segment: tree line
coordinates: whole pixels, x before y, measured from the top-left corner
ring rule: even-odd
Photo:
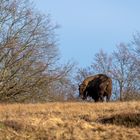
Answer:
[[[76,66],[74,62],[68,62],[62,65],[60,62],[61,59],[59,49],[57,45],[57,39],[56,30],[58,27],[58,25],[54,24],[51,19],[49,15],[43,15],[35,9],[33,8],[33,4],[28,0],[1,0],[0,3],[0,102],[38,102],[70,100],[76,100],[76,95],[79,83],[87,76],[92,75],[98,73],[103,73],[109,75],[113,80],[113,98],[116,99],[120,98],[120,100],[128,99],[133,97],[137,100],[140,95],[140,89],[139,85],[140,79],[139,67],[140,63],[140,34],[138,33],[133,37],[133,41],[128,44],[121,43],[112,54],[108,54],[102,50],[98,52],[95,56],[91,65],[87,68],[80,68],[76,69]]]
[[[140,71],[139,73],[140,67],[140,33],[137,32],[133,37],[132,41],[129,43],[128,44],[122,43],[116,46],[115,50],[110,54],[107,53],[102,50],[95,54],[94,59],[91,65],[87,68],[79,69],[78,73],[77,78],[78,81],[82,81],[85,77],[89,76],[95,73],[101,73],[105,74],[109,76],[113,79],[113,99],[122,100],[135,100],[140,99]]]

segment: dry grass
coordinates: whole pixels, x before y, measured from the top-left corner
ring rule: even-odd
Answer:
[[[35,104],[10,104],[6,105],[2,104],[0,106],[0,139],[3,140],[34,140],[34,139],[39,140],[99,140],[140,140],[140,102],[123,102],[121,103],[117,102],[115,103],[57,103]]]

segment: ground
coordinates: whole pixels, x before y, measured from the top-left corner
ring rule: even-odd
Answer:
[[[57,103],[35,104],[0,104],[0,140],[60,140],[140,140],[140,102],[113,102],[109,103],[79,102],[67,102],[61,103],[55,102]]]

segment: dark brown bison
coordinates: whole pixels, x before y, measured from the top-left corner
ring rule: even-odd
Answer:
[[[106,101],[109,101],[112,93],[112,82],[111,77],[110,79],[107,75],[103,74],[99,74],[94,76],[88,77],[86,78],[79,87],[79,94],[81,98],[85,100],[85,98],[86,100],[88,96],[95,100],[95,102],[102,101],[102,102],[104,101],[104,97],[106,97]]]

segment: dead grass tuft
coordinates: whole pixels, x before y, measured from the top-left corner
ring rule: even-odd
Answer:
[[[140,113],[120,113],[122,114],[117,114],[109,117],[100,119],[99,122],[103,123],[104,124],[109,124],[122,125],[126,127],[140,127]]]
[[[24,128],[23,127],[22,123],[18,122],[14,120],[6,120],[2,122],[0,122],[0,124],[1,124],[6,127],[8,127],[14,129],[16,131],[20,131]]]

